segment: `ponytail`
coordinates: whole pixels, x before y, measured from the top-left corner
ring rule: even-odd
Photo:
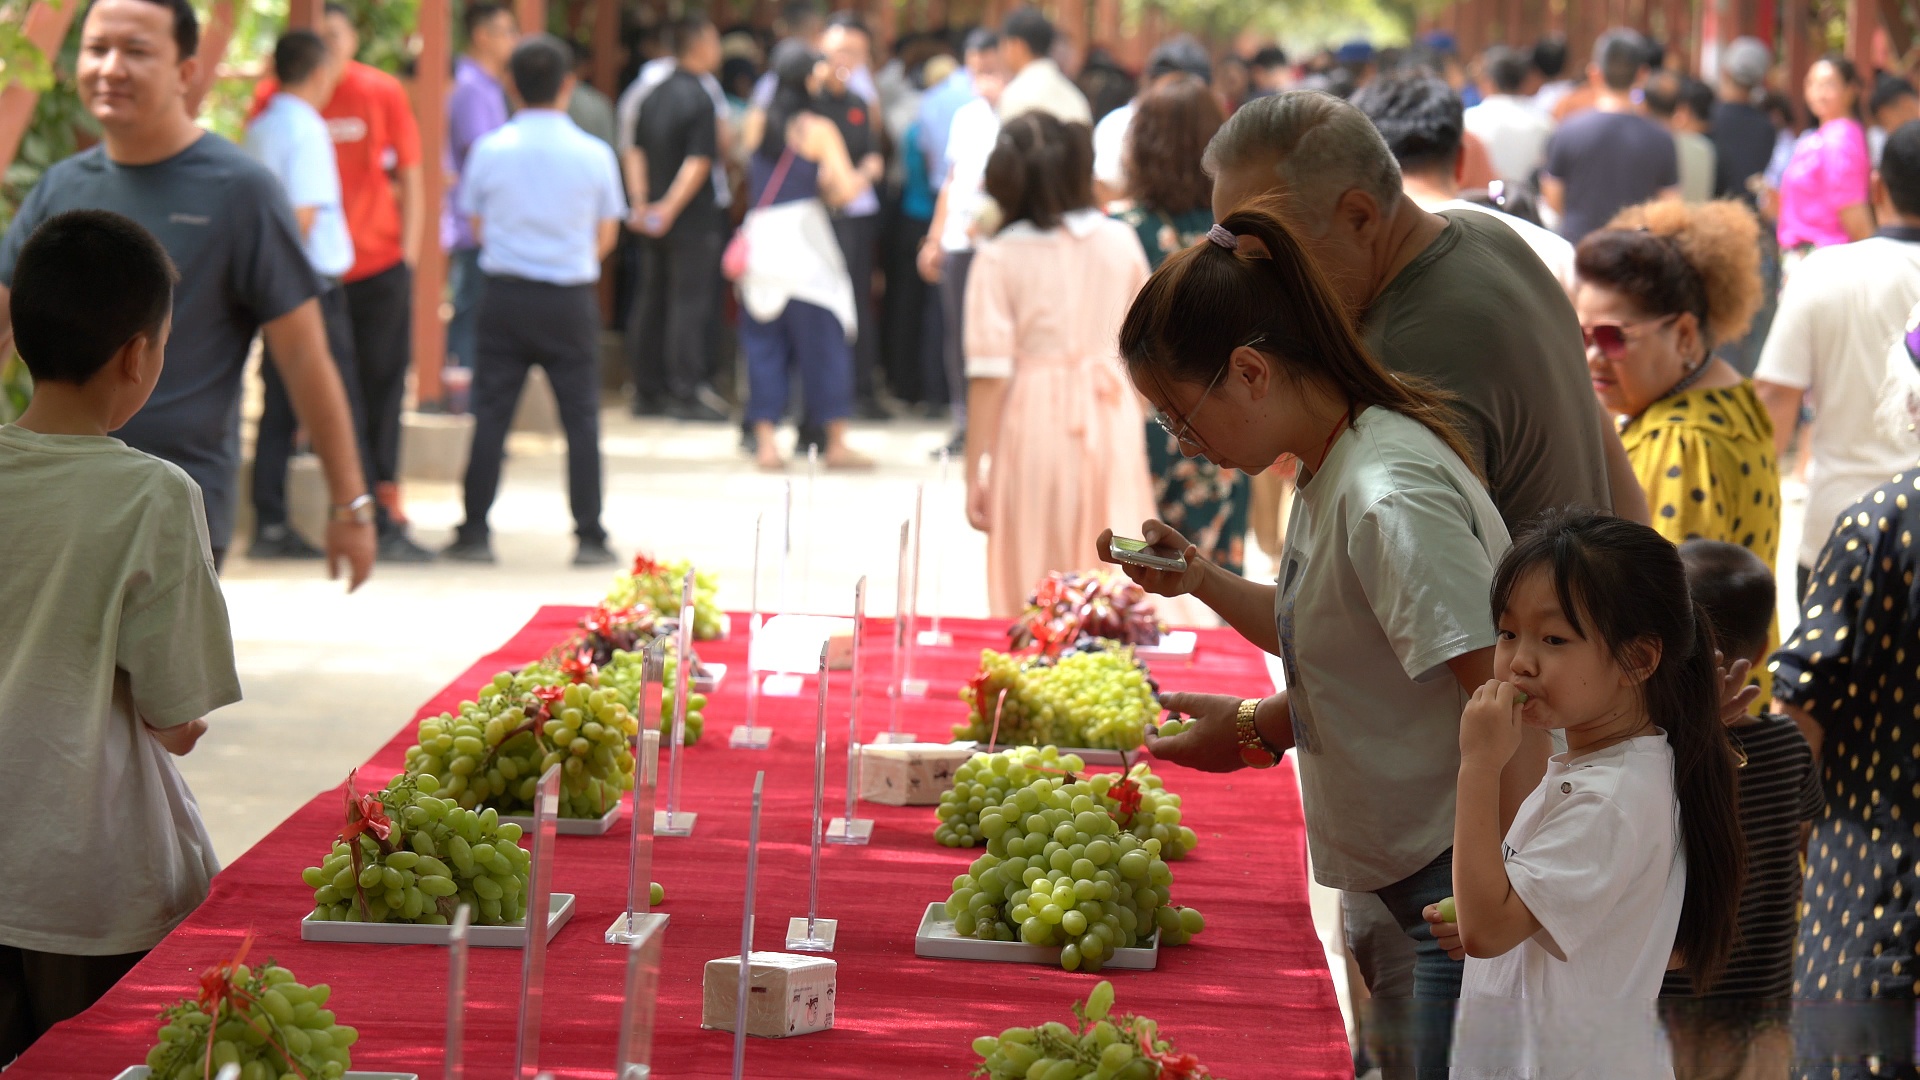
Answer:
[[[1132,372],[1156,382],[1210,383],[1236,348],[1252,344],[1274,359],[1291,378],[1324,383],[1347,399],[1349,423],[1368,407],[1378,406],[1409,417],[1435,434],[1477,475],[1476,459],[1459,431],[1449,396],[1416,378],[1389,373],[1369,352],[1344,305],[1279,212],[1282,200],[1271,196],[1248,203],[1226,216],[1217,227],[1257,241],[1267,254],[1253,256],[1205,239],[1171,256],[1141,289],[1122,326],[1119,351]]]
[[[1673,761],[1673,783],[1680,814],[1680,845],[1686,864],[1686,890],[1675,944],[1697,993],[1708,991],[1720,976],[1735,943],[1737,910],[1745,876],[1746,846],[1738,818],[1733,748],[1720,717],[1719,681],[1713,658],[1715,643],[1709,617],[1691,598],[1678,549],[1648,526],[1581,509],[1542,513],[1525,528],[1497,567],[1491,593],[1491,610],[1497,623],[1518,581],[1537,568],[1548,571],[1563,613],[1579,634],[1602,643],[1617,664],[1628,671],[1645,661],[1637,658],[1650,644],[1659,646],[1658,662],[1639,688],[1649,721],[1665,733]]]
[[[1713,658],[1715,646],[1709,617],[1699,604],[1687,599],[1694,643],[1684,656],[1663,659],[1642,687],[1649,719],[1665,731],[1673,759],[1674,787],[1680,810],[1680,826],[1686,859],[1687,887],[1675,943],[1697,995],[1710,990],[1722,972],[1737,935],[1736,913],[1744,883],[1746,851],[1738,816],[1738,783],[1732,743],[1720,718],[1719,681]]]

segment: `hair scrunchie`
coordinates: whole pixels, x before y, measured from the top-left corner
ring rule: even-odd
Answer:
[[[1237,236],[1222,225],[1216,223],[1210,229],[1206,237],[1211,242],[1230,251],[1237,250]]]

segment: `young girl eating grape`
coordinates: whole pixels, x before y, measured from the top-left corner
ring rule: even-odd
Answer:
[[[1719,717],[1719,688],[1709,624],[1690,597],[1681,560],[1674,546],[1646,526],[1580,511],[1546,515],[1505,554],[1494,577],[1491,606],[1497,623],[1495,678],[1477,690],[1462,716],[1454,843],[1454,923],[1435,905],[1424,913],[1443,947],[1467,958],[1455,1042],[1455,1076],[1608,1077],[1671,1076],[1654,1005],[1670,963],[1685,967],[1697,987],[1711,987],[1731,949],[1744,866],[1743,838],[1735,813],[1734,756]],[[1498,779],[1527,729],[1560,729],[1567,741],[1502,838],[1499,824]]]

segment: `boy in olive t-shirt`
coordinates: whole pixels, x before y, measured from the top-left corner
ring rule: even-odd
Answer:
[[[34,399],[17,423],[0,430],[0,545],[8,567],[0,579],[0,798],[0,865],[10,870],[0,877],[0,1065],[12,1060],[49,1027],[88,1008],[202,901],[218,865],[194,801],[169,757],[190,751],[206,727],[204,714],[240,699],[226,609],[213,565],[199,489],[182,469],[108,437],[146,403],[163,366],[176,272],[160,244],[134,221],[105,211],[76,211],[49,218],[21,248],[9,300],[17,346],[35,382]]]

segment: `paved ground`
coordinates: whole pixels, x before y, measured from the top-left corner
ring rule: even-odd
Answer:
[[[372,581],[351,597],[312,563],[251,563],[239,554],[226,567],[225,585],[246,701],[214,714],[209,736],[181,763],[223,860],[231,861],[311,796],[336,784],[410,719],[419,704],[512,634],[541,603],[593,603],[603,596],[613,571],[570,569],[573,543],[565,495],[563,441],[516,434],[492,519],[500,565],[379,566]],[[743,611],[749,604],[755,517],[767,515],[762,606],[776,604],[778,527],[788,481],[793,484],[795,535],[789,606],[850,613],[855,580],[869,576],[869,611],[890,615],[895,605],[899,525],[913,513],[916,484],[927,484],[928,549],[923,552],[922,611],[932,610],[934,564],[941,566],[940,607],[949,614],[984,615],[984,539],[965,525],[957,466],[942,497],[937,466],[928,457],[945,441],[945,428],[929,421],[858,427],[850,441],[881,462],[870,474],[818,472],[809,504],[805,461],[779,476],[759,472],[737,449],[736,430],[723,425],[634,420],[610,409],[603,419],[607,486],[606,523],[622,556],[644,549],[662,557],[690,557],[720,573],[720,603]],[[456,486],[412,484],[407,507],[423,544],[442,546],[462,516]]]

